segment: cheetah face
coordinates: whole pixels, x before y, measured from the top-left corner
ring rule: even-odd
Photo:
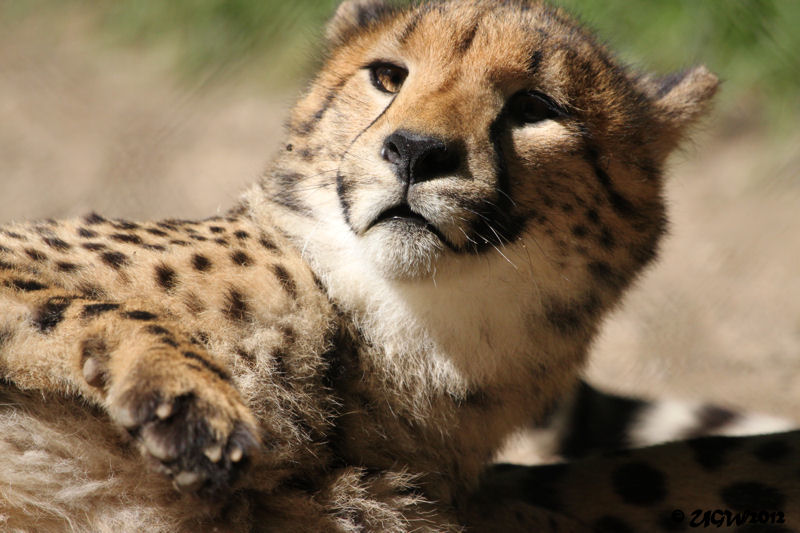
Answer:
[[[536,3],[475,1],[426,4],[405,11],[379,4],[352,1],[341,6],[329,29],[330,58],[308,96],[298,106],[292,119],[293,145],[306,147],[310,169],[303,174],[319,176],[320,186],[335,191],[336,202],[319,202],[312,209],[345,222],[352,239],[346,243],[390,279],[420,279],[488,254],[542,277],[587,279],[618,287],[652,257],[664,223],[660,173],[663,160],[673,147],[682,126],[695,116],[712,92],[717,80],[701,69],[661,82],[625,72],[592,38],[560,12]]]

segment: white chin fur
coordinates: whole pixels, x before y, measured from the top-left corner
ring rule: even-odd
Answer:
[[[400,221],[392,221],[382,223],[372,228],[362,236],[361,243],[366,256],[369,260],[386,279],[405,280],[418,279],[431,276],[435,271],[435,265],[445,250],[443,243],[431,232],[423,227],[412,223]]]

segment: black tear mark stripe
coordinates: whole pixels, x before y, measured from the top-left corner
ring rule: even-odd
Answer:
[[[508,133],[507,122],[507,111],[505,107],[489,126],[489,140],[493,147],[496,178],[496,188],[498,192],[490,202],[485,202],[470,225],[471,240],[455,250],[462,253],[479,253],[512,242],[524,231],[525,223],[523,217],[513,214],[510,186],[510,178],[501,136]]]
[[[70,298],[64,297],[52,297],[35,311],[32,321],[33,325],[42,333],[47,333],[57,327],[63,320],[65,312],[72,302]]]
[[[189,350],[181,352],[182,355],[187,358],[199,362],[202,366],[216,375],[221,379],[225,381],[229,380],[230,378],[229,374],[220,367],[195,352]]]
[[[349,191],[340,170],[341,164],[337,170],[336,183],[336,190],[345,221],[350,229],[355,233],[355,230],[352,225],[350,217],[350,207],[351,203],[349,197]],[[344,160],[350,150],[360,137],[382,118],[392,106],[396,98],[396,93],[385,108],[364,128],[355,136],[341,156],[340,162]]]

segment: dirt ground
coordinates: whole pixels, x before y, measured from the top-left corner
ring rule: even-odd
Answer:
[[[647,271],[616,313],[608,319],[587,373],[591,380],[610,388],[640,395],[693,398],[800,419],[800,152],[800,129],[776,140],[718,116],[711,119],[692,145],[673,158],[667,191],[673,227],[656,266]],[[194,88],[175,83],[167,62],[150,53],[105,48],[84,38],[80,24],[69,24],[57,33],[32,23],[0,31],[0,220],[74,216],[93,210],[109,215],[134,218],[208,216],[229,206],[243,187],[260,175],[281,137],[281,126],[293,94],[265,94],[258,84],[198,83]]]

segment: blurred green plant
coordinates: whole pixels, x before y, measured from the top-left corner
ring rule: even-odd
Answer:
[[[720,107],[727,111],[759,113],[763,111],[770,117],[795,117],[800,107],[797,88],[800,81],[800,0],[553,0],[594,28],[629,63],[644,70],[666,72],[704,62],[725,81]],[[306,75],[314,65],[314,47],[319,45],[322,25],[335,8],[338,0],[0,0],[0,16],[8,18],[48,10],[77,7],[90,13],[100,34],[121,44],[145,46],[168,46],[175,50],[178,71],[189,78],[213,72],[249,71],[286,81]]]

